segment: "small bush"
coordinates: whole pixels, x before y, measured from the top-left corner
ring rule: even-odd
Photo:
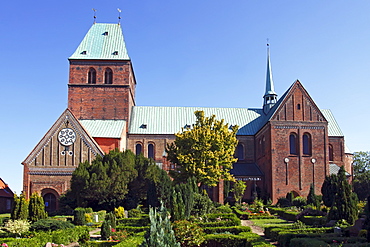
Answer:
[[[57,220],[53,219],[41,219],[31,225],[31,229],[29,230],[36,231],[54,231],[64,229],[72,228],[76,227],[71,223],[66,221]]]
[[[125,218],[125,214],[124,207],[120,206],[120,207],[114,209],[114,213],[117,219],[120,219]]]
[[[234,211],[227,205],[222,205],[216,208],[216,210],[217,212],[222,213],[231,213]]]
[[[173,224],[173,228],[175,235],[177,243],[178,242],[183,246],[198,246],[204,242],[205,240],[205,235],[203,229],[198,226],[197,224],[190,221],[184,220],[180,220],[182,221],[175,221]]]
[[[306,205],[307,205],[307,201],[306,198],[298,196],[299,197],[294,198],[292,201],[292,205],[297,207],[301,207],[300,208]]]
[[[83,208],[76,208],[74,211],[74,222],[72,222],[76,225],[84,225],[86,224],[85,213],[85,209]]]

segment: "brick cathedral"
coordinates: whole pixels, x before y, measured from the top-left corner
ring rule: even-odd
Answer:
[[[267,195],[275,202],[292,190],[295,195],[307,196],[310,184],[314,184],[316,193],[320,195],[320,189],[326,175],[337,172],[340,166],[344,166],[349,177],[351,173],[352,155],[347,151],[343,134],[330,110],[323,110],[318,107],[300,81],[295,81],[279,99],[275,91],[271,69],[269,49],[267,59],[267,73],[263,105],[259,108],[163,107],[137,106],[135,99],[136,81],[132,63],[127,51],[120,24],[94,23],[74,53],[69,58],[68,107],[61,115],[23,162],[24,169],[23,190],[28,199],[33,192],[38,192],[43,196],[47,210],[54,211],[58,209],[58,198],[69,188],[72,173],[78,165],[86,160],[90,162],[96,157],[116,148],[120,150],[130,149],[137,154],[142,153],[146,157],[154,159],[158,166],[166,170],[173,169],[172,165],[167,162],[165,149],[166,145],[175,139],[174,133],[195,122],[194,111],[203,110],[206,116],[215,115],[217,119],[224,119],[227,124],[240,126],[237,135],[239,142],[235,154],[238,159],[231,172],[237,179],[245,181],[248,185],[244,198],[251,199],[255,190]],[[214,189],[213,200],[223,201],[223,194]]]

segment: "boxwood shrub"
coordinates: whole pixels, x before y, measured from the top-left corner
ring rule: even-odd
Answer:
[[[49,230],[53,231],[57,230],[62,229],[74,228],[76,226],[71,223],[66,221],[51,219],[42,219],[37,221],[32,224],[30,230],[33,231],[49,231]]]
[[[146,226],[150,224],[150,220],[149,217],[144,216],[146,217],[136,218],[129,218],[117,219],[117,225],[134,226],[138,227],[142,226]]]
[[[150,228],[150,226],[138,226],[140,227],[133,226],[129,226],[121,225],[116,227],[116,230],[125,231],[129,233],[137,233],[145,231],[146,233]]]
[[[326,217],[324,216],[305,216],[300,219],[304,224],[309,225],[313,225],[320,226],[325,225],[326,221]]]
[[[240,226],[241,224],[241,220],[233,213],[229,213],[231,214],[210,214],[206,215],[206,220],[207,218],[208,222],[197,222],[198,225],[202,227],[212,227],[231,226]]]
[[[203,228],[204,232],[207,234],[223,233],[228,232],[232,234],[238,235],[239,233],[244,232],[251,232],[251,228],[248,226],[232,226],[228,227],[207,227]]]
[[[268,247],[273,246],[262,237],[257,234],[249,232],[244,232],[238,235],[226,234],[212,234],[206,235],[206,242],[201,245],[203,247],[221,247],[219,246],[226,247],[263,247],[261,246]]]
[[[295,239],[291,239],[289,247],[325,247],[329,245],[325,242],[321,240],[312,238],[293,238]]]
[[[234,213],[236,214],[239,219],[244,220],[248,220],[249,218],[250,213],[249,212],[245,212],[240,210],[234,206],[233,209]]]

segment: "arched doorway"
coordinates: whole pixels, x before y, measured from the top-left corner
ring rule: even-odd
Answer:
[[[42,191],[42,195],[44,202],[45,206],[45,210],[49,213],[57,211],[58,207],[57,205],[58,201],[57,192],[51,189],[46,189]]]

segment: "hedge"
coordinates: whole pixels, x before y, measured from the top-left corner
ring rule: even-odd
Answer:
[[[220,233],[229,232],[232,234],[237,235],[242,232],[251,232],[251,228],[247,226],[232,226],[228,227],[207,227],[203,228],[203,231],[207,234],[211,234]]]
[[[232,226],[240,226],[241,224],[241,220],[233,213],[229,213],[231,214],[210,214],[206,215],[206,219],[207,219],[211,222],[197,222],[197,224],[201,227],[213,227]]]
[[[249,218],[250,213],[249,212],[245,212],[238,209],[234,206],[232,208],[234,212],[237,216],[239,219],[244,220],[248,220]]]
[[[67,245],[73,242],[77,242],[82,243],[89,239],[89,233],[87,227],[77,227],[73,228],[55,231],[51,232],[35,232],[31,238],[22,238],[18,239],[12,238],[13,239],[6,238],[4,239],[0,239],[0,243],[7,243],[9,247],[18,246],[22,246],[43,247],[48,242]]]
[[[150,220],[149,217],[143,217],[139,218],[129,218],[117,219],[117,226],[121,225],[130,226],[135,226],[137,227],[146,226],[150,224]]]
[[[316,225],[318,226],[325,225],[326,221],[326,217],[324,216],[305,216],[300,219],[300,222],[301,220],[304,224],[309,225]]]
[[[205,236],[206,240],[201,246],[204,247],[263,247],[261,246],[268,247],[273,246],[262,237],[257,234],[253,233],[242,233],[238,235],[226,234],[210,234]]]
[[[295,239],[291,239],[289,247],[325,247],[329,246],[328,243],[327,243],[323,241],[318,239],[308,238],[293,238]]]
[[[90,241],[86,242],[87,243],[80,246],[82,247],[106,247],[117,246],[118,244],[118,242],[101,241]]]
[[[298,216],[299,212],[288,211],[282,208],[268,207],[270,212],[274,214],[277,214],[282,218],[289,221],[296,221],[297,219],[297,214]]]
[[[140,227],[132,226],[127,226],[121,225],[116,227],[116,230],[125,231],[129,233],[137,233],[145,231],[146,233],[150,228],[150,226],[138,226]]]

